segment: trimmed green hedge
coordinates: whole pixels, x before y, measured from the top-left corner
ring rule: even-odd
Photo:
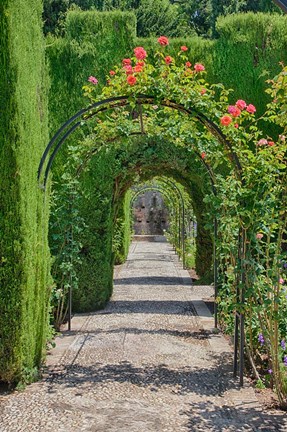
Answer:
[[[82,173],[80,181],[82,193],[79,210],[86,223],[86,229],[79,235],[78,240],[82,244],[81,257],[81,263],[78,267],[79,288],[74,292],[74,302],[73,306],[76,311],[91,311],[103,307],[109,299],[112,292],[112,281],[114,258],[119,262],[123,262],[127,255],[130,236],[130,199],[128,190],[137,180],[143,181],[151,179],[160,173],[173,178],[184,186],[187,191],[194,191],[191,195],[199,228],[196,240],[198,253],[197,270],[200,275],[210,271],[212,252],[212,241],[210,235],[205,228],[206,221],[205,217],[206,211],[203,199],[208,187],[202,180],[203,170],[199,160],[195,160],[191,152],[172,143],[161,140],[160,138],[133,137],[100,149],[92,158],[86,171]]]
[[[0,158],[0,251],[0,379],[8,382],[33,379],[35,368],[40,365],[47,335],[47,319],[49,271],[49,255],[47,244],[48,205],[43,208],[43,194],[37,185],[37,169],[41,154],[48,140],[47,117],[47,86],[48,80],[44,54],[44,43],[41,27],[42,2],[38,0],[3,0],[0,5]]]

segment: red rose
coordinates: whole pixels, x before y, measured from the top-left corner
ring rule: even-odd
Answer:
[[[186,67],[190,68],[192,65],[188,60],[185,64]]]
[[[236,102],[236,106],[241,110],[245,109],[247,105],[245,101],[243,100],[239,100]]]
[[[135,85],[137,80],[135,76],[133,75],[128,75],[127,78],[127,83],[132,86]]]
[[[183,51],[187,51],[188,49],[189,48],[185,46],[181,46],[181,50]]]
[[[237,129],[239,128],[239,124],[237,123],[233,125],[235,126],[234,127]]]
[[[131,65],[131,59],[127,58],[124,58],[122,61],[122,65],[124,66]]]
[[[276,144],[272,141],[268,141],[268,146],[273,146]]]
[[[204,88],[202,88],[200,92],[201,95],[204,95],[205,94],[207,90]]]
[[[136,66],[139,66],[144,67],[145,63],[146,62],[140,61],[136,63]]]
[[[194,66],[195,71],[198,72],[204,71],[205,69],[204,65],[200,64],[201,63],[196,63]]]
[[[223,116],[220,120],[220,121],[223,126],[227,126],[232,122],[232,118],[230,116],[227,115]]]
[[[116,72],[112,70],[109,72],[110,76],[114,76],[116,73]]]
[[[147,56],[147,54],[143,47],[136,47],[134,50],[135,57],[139,60],[142,60],[146,58]]]
[[[166,56],[164,60],[165,60],[165,62],[167,65],[171,64],[173,60],[171,56]]]
[[[201,158],[204,159],[205,159],[206,155],[206,153],[204,152],[201,153]]]
[[[169,44],[168,38],[164,36],[160,36],[158,39],[159,44],[163,46],[165,46]]]
[[[137,63],[133,69],[134,72],[141,72],[143,68],[141,67],[143,66],[138,65]]]
[[[256,111],[256,109],[254,105],[250,104],[246,107],[246,111],[252,114],[254,114]]]

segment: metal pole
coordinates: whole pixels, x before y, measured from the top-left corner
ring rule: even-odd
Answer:
[[[213,256],[214,276],[214,294],[215,298],[214,305],[214,324],[215,328],[218,328],[218,312],[217,301],[216,301],[218,294],[218,287],[217,283],[218,275],[218,271],[217,264],[218,266],[216,252],[217,235],[218,235],[217,219],[215,216],[214,221],[214,241]]]
[[[182,255],[183,265],[183,269],[185,269],[185,211],[184,202],[183,200],[182,207]]]
[[[242,249],[241,256],[241,283],[240,298],[241,308],[245,307],[244,306],[245,300],[245,282],[246,276],[245,272],[246,244],[246,234],[245,230],[242,230],[242,246],[241,251]],[[243,309],[241,309],[240,316],[240,357],[239,372],[240,386],[243,386],[244,370],[244,347],[245,341],[244,328],[244,324],[245,318]]]
[[[237,378],[238,364],[238,354],[239,332],[239,316],[237,310],[235,310],[234,336],[234,349],[233,370],[233,376]],[[239,287],[240,281],[241,259],[241,229],[239,230],[238,239],[238,266],[236,278],[236,303],[239,303],[240,299],[240,294]]]
[[[69,290],[69,294],[68,292],[69,297],[68,302],[69,303],[68,310],[68,331],[71,331],[71,327],[72,311],[72,285],[70,285]]]

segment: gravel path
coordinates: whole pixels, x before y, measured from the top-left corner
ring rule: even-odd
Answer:
[[[238,382],[232,379],[232,349],[221,335],[212,333],[213,321],[207,308],[201,299],[213,294],[210,287],[192,287],[188,272],[183,270],[169,244],[164,242],[149,242],[137,241],[132,244],[128,260],[117,273],[113,296],[106,309],[92,314],[78,315],[72,320],[73,331],[63,333],[47,361],[47,369],[42,380],[27,387],[25,391],[0,396],[0,432],[30,432],[34,431],[73,432],[89,431],[94,432],[121,432],[250,431],[287,431],[286,415],[276,410],[265,413],[257,400],[253,389],[246,383],[243,389],[239,389]]]

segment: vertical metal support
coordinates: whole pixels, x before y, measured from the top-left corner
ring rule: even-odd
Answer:
[[[239,373],[239,378],[240,386],[243,386],[244,370],[244,339],[244,315],[242,312],[240,315],[240,354]]]
[[[234,378],[237,377],[238,365],[238,352],[239,334],[239,319],[237,311],[235,313],[235,320],[234,339],[234,350],[233,369],[233,376]]]
[[[177,216],[178,220],[177,219],[178,225],[178,249],[182,248],[181,247],[181,217],[180,219],[181,209],[179,204]]]
[[[214,324],[215,328],[218,328],[218,309],[216,300],[218,295],[218,283],[217,285],[218,277],[218,265],[216,253],[216,247],[218,231],[217,220],[216,216],[214,219],[214,238],[213,257],[214,277],[214,295],[215,299],[214,304]]]
[[[239,316],[237,310],[235,310],[234,336],[234,349],[233,370],[233,376],[237,378],[238,364],[238,355],[239,333]],[[238,265],[236,279],[236,303],[239,303],[240,299],[240,291],[239,289],[241,269],[241,229],[239,230],[238,239]]]
[[[244,370],[244,347],[245,343],[244,324],[245,319],[244,315],[244,311],[243,309],[245,301],[245,285],[246,275],[245,270],[246,262],[246,233],[244,229],[242,231],[242,237],[241,260],[241,280],[240,301],[242,309],[240,313],[240,355],[239,374],[240,386],[243,386]]]
[[[68,295],[68,331],[71,331],[71,327],[72,311],[72,285],[70,284]]]
[[[185,256],[185,211],[184,200],[182,203],[182,253],[183,269],[185,269],[185,261],[186,263]]]

